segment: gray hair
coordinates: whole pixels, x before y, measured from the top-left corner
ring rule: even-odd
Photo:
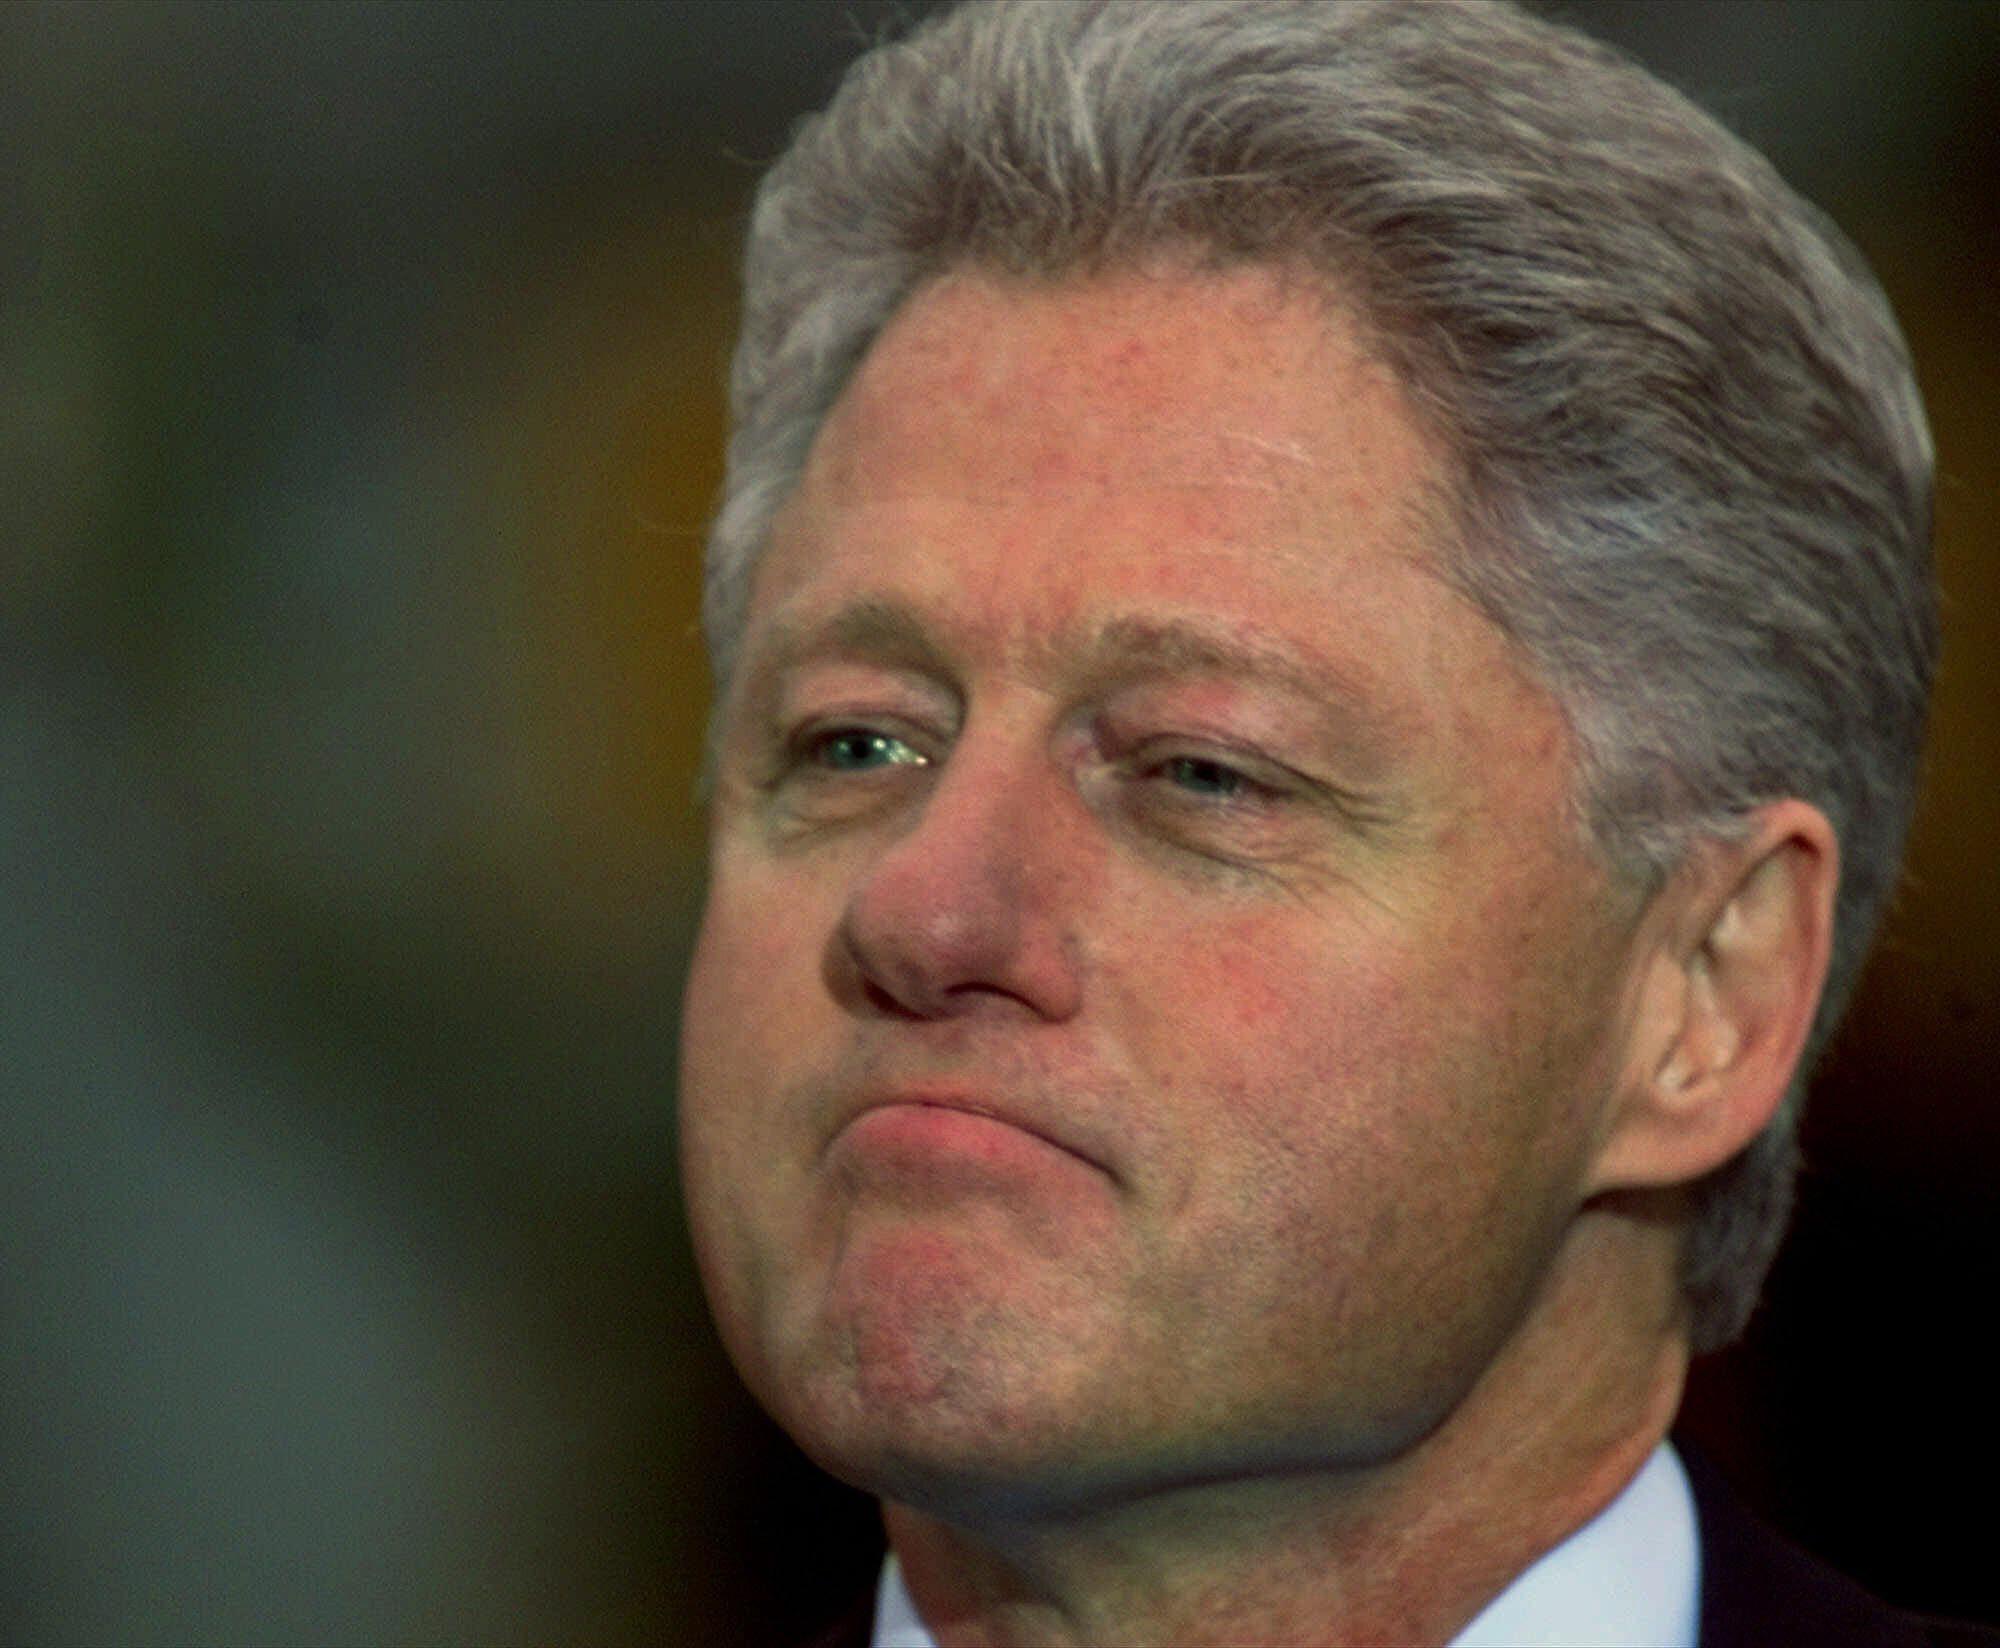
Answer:
[[[751,222],[725,497],[710,538],[705,623],[719,679],[731,671],[757,555],[823,418],[881,328],[913,291],[957,265],[1054,278],[1180,249],[1217,262],[1271,261],[1319,271],[1358,312],[1456,458],[1453,576],[1530,658],[1570,718],[1579,746],[1579,819],[1615,869],[1656,886],[1697,840],[1730,834],[1759,803],[1796,795],[1828,814],[1843,851],[1833,964],[1810,1049],[1824,1044],[1895,882],[1910,813],[1937,640],[1930,568],[1931,446],[1906,351],[1883,295],[1850,245],[1755,153],[1680,96],[1605,46],[1488,0],[992,0],[941,15],[857,61],[826,111],[806,122],[762,186]],[[1699,1184],[1681,1274],[1698,1348],[1734,1338],[1750,1313],[1790,1212],[1802,1070],[1777,1117],[1750,1147]]]

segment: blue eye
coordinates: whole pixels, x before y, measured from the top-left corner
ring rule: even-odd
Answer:
[[[925,765],[929,759],[905,741],[890,734],[859,727],[837,729],[816,740],[812,749],[814,760],[823,768],[838,772],[866,771],[888,766]]]
[[[1246,775],[1218,761],[1197,756],[1178,756],[1163,762],[1162,774],[1176,787],[1192,795],[1215,800],[1238,800],[1258,788]]]

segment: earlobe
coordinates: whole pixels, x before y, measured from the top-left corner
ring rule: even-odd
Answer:
[[[1756,810],[1742,835],[1699,847],[1660,893],[1632,1030],[1631,1056],[1592,1169],[1591,1192],[1691,1183],[1730,1159],[1763,1129],[1782,1101],[1811,1031],[1831,951],[1838,857],[1835,834],[1822,812],[1799,800],[1785,800]]]

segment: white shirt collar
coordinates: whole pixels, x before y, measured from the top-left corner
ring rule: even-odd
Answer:
[[[1614,1501],[1594,1519],[1527,1568],[1454,1639],[1451,1648],[1694,1648],[1699,1618],[1699,1551],[1694,1503],[1685,1472],[1671,1446],[1663,1443]]]
[[[885,1560],[879,1581],[871,1648],[936,1648],[935,1642],[921,1621],[901,1577],[899,1566],[892,1552]]]
[[[1699,1553],[1694,1503],[1684,1470],[1671,1446],[1663,1443],[1615,1500],[1594,1519],[1525,1570],[1455,1638],[1448,1648],[1694,1648],[1699,1610]],[[914,1608],[893,1555],[885,1562],[879,1584],[872,1648],[936,1648]]]

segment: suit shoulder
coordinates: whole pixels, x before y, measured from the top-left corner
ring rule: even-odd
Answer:
[[[1681,1450],[1695,1498],[1701,1549],[1700,1648],[1782,1648],[1789,1643],[1824,1648],[2000,1648],[2000,1631],[1976,1624],[1932,1619],[1897,1608],[1836,1569],[1804,1551],[1753,1515],[1715,1469],[1694,1450]]]

